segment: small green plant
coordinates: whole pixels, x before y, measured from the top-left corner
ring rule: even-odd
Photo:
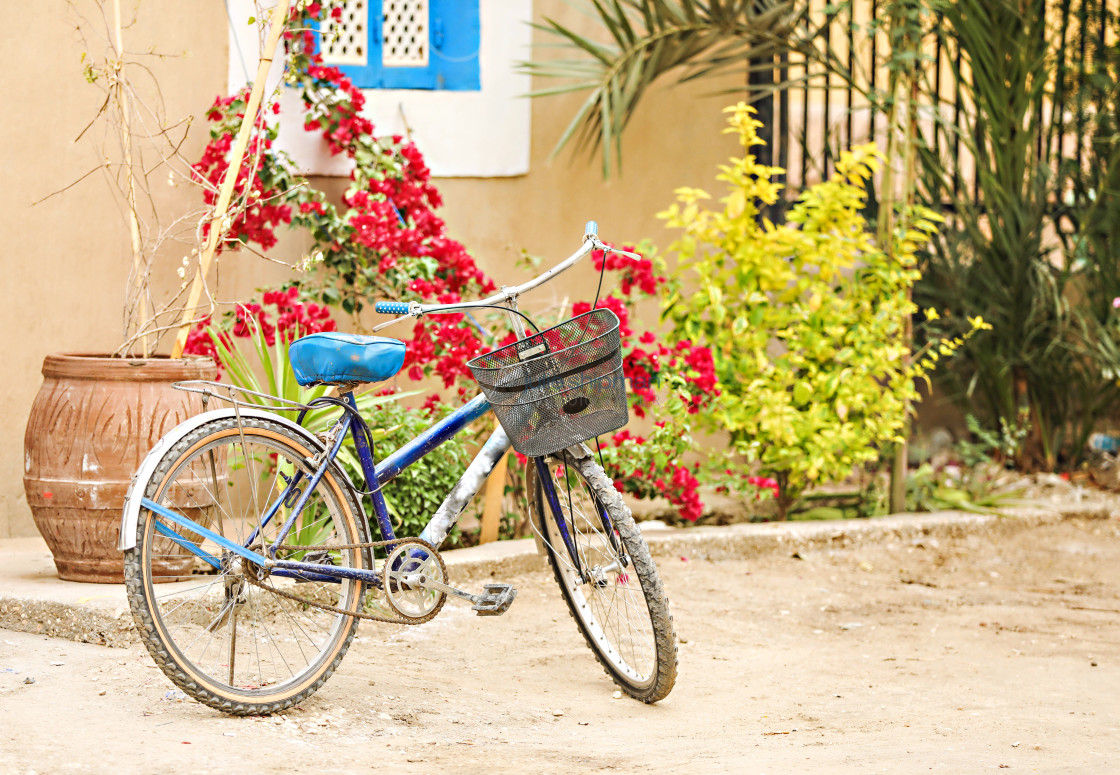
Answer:
[[[1005,418],[1000,417],[998,431],[983,426],[974,414],[966,415],[966,424],[975,441],[963,440],[956,445],[956,450],[963,465],[970,468],[994,461],[1009,462],[1016,460],[1031,430],[1029,408],[1021,407],[1014,426],[1009,425]]]
[[[906,504],[909,511],[928,511],[953,510],[984,514],[996,514],[1000,508],[1017,505],[1021,494],[1020,490],[1002,490],[996,474],[1000,469],[990,465],[935,467],[929,463],[925,463],[908,475]]]
[[[1021,495],[1020,489],[1006,489],[1005,470],[1018,456],[1031,431],[1029,408],[1022,407],[1012,427],[1001,417],[999,432],[984,427],[974,415],[966,415],[966,424],[973,438],[960,440],[953,448],[954,462],[948,465],[923,464],[907,477],[907,508],[913,511],[958,510],[976,513],[996,513],[999,508],[1016,505]]]
[[[904,337],[906,319],[917,309],[907,295],[917,277],[914,254],[934,233],[938,216],[924,209],[907,213],[908,230],[895,235],[894,258],[877,245],[861,213],[867,201],[867,185],[882,163],[873,144],[841,153],[834,178],[806,189],[780,225],[760,216],[764,206],[776,203],[782,186],[772,178],[780,169],[759,164],[750,149],[760,143],[752,108],[742,103],[729,108],[729,132],[738,135],[744,155],[721,167],[717,178],[727,186],[719,208],[708,209],[709,193],[695,188],[677,189],[677,202],[658,216],[683,233],[668,249],[679,259],[674,289],[663,306],[663,315],[675,322],[674,337],[711,347],[721,394],[711,410],[700,415],[711,429],[727,431],[741,470],[754,470],[777,481],[777,508],[783,519],[807,486],[844,479],[859,465],[878,458],[881,445],[901,440],[910,403],[919,398],[913,382],[942,358],[953,354],[967,335],[933,342],[931,348],[912,357]],[[970,330],[986,325],[975,318]]]

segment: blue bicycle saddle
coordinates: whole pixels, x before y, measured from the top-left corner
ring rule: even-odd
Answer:
[[[302,386],[355,382],[366,383],[383,381],[395,375],[402,367],[406,348],[403,342],[391,338],[331,332],[322,332],[303,337],[293,342],[289,348],[291,365],[297,381]]]

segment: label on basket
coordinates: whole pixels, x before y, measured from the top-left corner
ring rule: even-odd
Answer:
[[[522,350],[518,349],[518,358],[522,361],[535,357],[544,353],[547,351],[547,345],[544,341],[536,345]]]

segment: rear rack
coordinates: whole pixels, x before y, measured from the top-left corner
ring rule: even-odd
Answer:
[[[238,386],[207,380],[190,380],[172,383],[175,389],[202,394],[205,401],[212,397],[232,404],[236,407],[258,408],[263,407],[280,412],[310,412],[324,407],[315,407],[288,399]],[[241,394],[240,399],[236,394]]]

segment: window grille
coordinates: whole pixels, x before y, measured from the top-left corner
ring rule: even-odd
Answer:
[[[324,63],[330,65],[366,66],[368,61],[368,21],[369,9],[367,0],[346,0],[342,7],[342,20],[327,19],[323,26],[322,53]]]
[[[321,23],[320,50],[325,64],[339,66],[358,88],[479,91],[481,87],[479,73],[480,27],[479,0],[345,0],[339,21],[329,17]]]
[[[383,4],[382,35],[382,64],[386,67],[424,67],[428,66],[430,28],[428,2],[424,0],[386,0]]]

